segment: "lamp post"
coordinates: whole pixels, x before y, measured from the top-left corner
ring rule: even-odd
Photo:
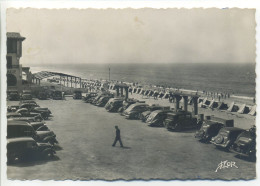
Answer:
[[[110,80],[110,66],[109,68],[109,82]]]

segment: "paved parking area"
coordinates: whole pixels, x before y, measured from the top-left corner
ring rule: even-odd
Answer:
[[[256,177],[255,168],[255,163],[246,161],[235,157],[235,154],[218,150],[211,144],[204,144],[195,140],[193,131],[187,132],[170,132],[163,128],[152,128],[137,120],[128,120],[116,113],[109,113],[103,108],[97,107],[68,97],[67,100],[62,101],[58,100],[36,100],[41,107],[48,107],[52,112],[54,117],[49,121],[46,122],[50,129],[56,133],[60,148],[57,151],[57,157],[51,161],[41,161],[26,163],[20,163],[16,165],[8,165],[7,175],[9,179],[22,179],[59,180],[70,179],[74,180],[78,179],[82,180],[99,179],[111,180],[118,179],[194,179],[252,179]],[[118,125],[121,131],[121,135],[125,148],[115,147],[111,146],[115,136],[115,125]],[[236,167],[222,169],[215,172],[220,162],[225,160],[236,162]]]

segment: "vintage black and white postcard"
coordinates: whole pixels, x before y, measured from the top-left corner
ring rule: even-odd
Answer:
[[[7,185],[20,184],[27,180],[60,181],[51,184],[69,184],[72,179],[77,184],[90,184],[92,180],[117,181],[146,181],[161,180],[160,184],[173,184],[176,179],[182,185],[186,179],[193,185],[195,180],[222,180],[220,184],[231,184],[240,179],[235,184],[256,185],[258,180],[257,174],[257,132],[258,127],[257,114],[259,98],[256,93],[257,75],[257,36],[259,29],[257,22],[259,11],[254,4],[220,4],[212,2],[212,6],[200,4],[173,3],[153,2],[149,5],[141,2],[89,2],[40,3],[5,2],[2,7],[1,40],[1,166],[3,183]],[[40,186],[49,183],[40,181]]]

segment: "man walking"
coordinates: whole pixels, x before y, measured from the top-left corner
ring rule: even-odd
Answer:
[[[116,144],[118,140],[119,142],[121,147],[123,147],[122,141],[121,140],[120,131],[118,127],[119,126],[115,126],[116,132],[116,136],[114,142],[112,146],[114,147]]]

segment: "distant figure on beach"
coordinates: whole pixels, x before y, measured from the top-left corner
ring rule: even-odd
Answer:
[[[62,100],[65,100],[65,94],[66,93],[62,92]]]
[[[123,147],[122,141],[121,140],[120,131],[118,127],[119,126],[115,126],[116,132],[116,136],[114,142],[112,146],[114,147],[116,144],[118,140],[119,142],[121,147]]]

